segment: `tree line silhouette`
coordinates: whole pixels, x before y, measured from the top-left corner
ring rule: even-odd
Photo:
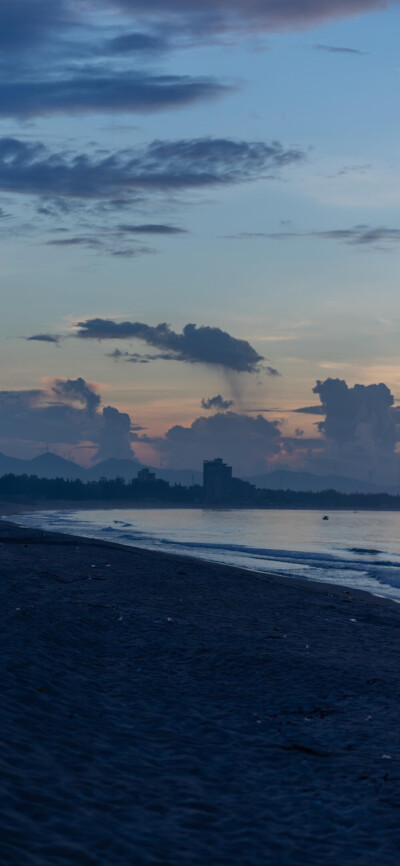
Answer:
[[[156,504],[169,504],[179,506],[191,506],[214,505],[225,507],[288,508],[309,508],[386,509],[395,510],[400,509],[400,497],[385,493],[344,493],[331,489],[319,492],[266,489],[260,489],[240,479],[233,478],[229,495],[217,502],[208,501],[201,486],[197,485],[186,487],[180,484],[171,484],[158,478],[149,483],[134,479],[128,482],[121,478],[109,479],[103,478],[98,481],[84,482],[80,480],[68,480],[60,477],[54,479],[40,478],[34,475],[22,475],[6,474],[0,478],[0,497],[28,501],[45,501],[58,500],[78,502],[100,501]]]

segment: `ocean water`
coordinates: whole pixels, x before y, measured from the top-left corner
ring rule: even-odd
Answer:
[[[22,525],[113,541],[126,545],[191,556],[250,569],[260,574],[268,572],[326,582],[362,589],[400,601],[400,513],[396,512],[277,510],[145,509],[129,509],[43,511],[17,515],[11,519]]]

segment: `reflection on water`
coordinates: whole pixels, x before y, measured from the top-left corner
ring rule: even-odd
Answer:
[[[373,512],[285,510],[142,509],[110,509],[88,511],[38,512],[15,516],[15,521],[22,524],[94,537],[104,537],[123,544],[190,555],[252,569],[260,573],[268,571],[316,580],[333,582],[366,590],[400,600],[400,512]]]

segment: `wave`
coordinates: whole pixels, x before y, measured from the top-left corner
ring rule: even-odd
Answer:
[[[327,568],[348,568],[353,570],[358,568],[364,572],[369,565],[375,568],[379,563],[379,567],[399,568],[400,560],[380,559],[378,564],[376,558],[368,560],[364,557],[359,559],[349,557],[345,558],[333,554],[283,549],[251,547],[244,545],[183,541],[149,535],[138,532],[136,533],[124,533],[119,536],[134,543],[143,542],[155,543],[167,547],[181,548],[190,551],[200,550],[222,552],[237,554],[263,559],[283,561],[314,565]],[[369,553],[373,555],[382,554],[382,551],[354,549],[354,553]]]
[[[43,528],[93,537],[111,536],[113,541],[121,544],[197,557],[249,569],[257,573],[273,572],[290,576],[328,582],[360,588],[378,594],[385,594],[400,601],[400,553],[362,545],[363,537],[359,546],[331,547],[335,540],[340,543],[340,534],[331,539],[330,550],[310,550],[288,549],[282,546],[278,548],[221,541],[221,534],[213,528],[208,541],[196,540],[197,529],[195,525],[183,529],[175,524],[167,529],[161,517],[158,525],[144,526],[140,516],[137,525],[126,520],[110,520],[109,516],[97,514],[95,518],[82,512],[55,512],[24,515],[27,525],[39,525]]]

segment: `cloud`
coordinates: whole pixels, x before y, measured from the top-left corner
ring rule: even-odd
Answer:
[[[116,228],[123,233],[144,234],[169,235],[183,234],[188,233],[186,229],[164,224],[144,224],[140,225],[122,224]]]
[[[133,453],[131,447],[131,422],[128,414],[119,412],[116,408],[108,406],[103,409],[103,423],[100,429],[99,438],[99,445],[95,460],[103,460],[111,458],[126,459],[133,459]]]
[[[381,11],[394,3],[388,0],[324,0],[114,0],[114,5],[123,11],[149,18],[153,21],[158,17],[165,20],[173,18],[183,26],[189,27],[197,33],[239,29],[243,32],[250,29],[264,30],[266,32],[276,32],[306,28],[333,18],[347,17],[369,12]]]
[[[281,436],[277,423],[268,421],[260,415],[255,418],[230,412],[197,418],[188,428],[178,425],[169,429],[164,438],[154,441],[167,465],[178,469],[189,468],[200,469],[205,458],[221,457],[233,467],[235,475],[248,475],[267,470],[269,460],[280,452]]]
[[[357,55],[362,56],[366,56],[367,52],[352,48],[319,44],[318,44],[314,46],[315,50],[336,54],[338,53],[343,54]]]
[[[73,76],[63,75],[58,69],[53,79],[48,73],[41,79],[36,79],[33,75],[19,80],[14,77],[4,80],[0,84],[0,117],[21,117],[26,118],[57,114],[98,113],[115,113],[119,112],[142,113],[180,107],[228,94],[233,89],[212,79],[167,75],[155,75],[143,72],[100,70],[96,67],[81,70]]]
[[[0,46],[1,52],[21,51],[35,46],[56,33],[62,31],[76,21],[76,17],[72,11],[72,6],[63,0],[2,0],[0,7]]]
[[[286,149],[279,142],[265,143],[206,138],[169,141],[155,140],[145,147],[120,150],[101,155],[88,153],[72,153],[51,150],[42,143],[28,142],[21,139],[2,137],[0,141],[0,190],[10,193],[78,199],[109,199],[116,196],[168,193],[252,181],[260,177],[275,175],[285,166],[297,163],[304,157],[300,150]]]
[[[302,407],[292,410],[297,413],[316,415],[321,415],[325,414],[324,406],[320,405]]]
[[[232,400],[225,400],[221,395],[217,395],[213,397],[208,399],[203,398],[201,401],[201,405],[203,409],[208,410],[212,410],[216,409],[221,410],[227,410],[233,405],[234,401]]]
[[[68,379],[64,380],[57,379],[52,387],[52,391],[55,395],[69,401],[76,401],[86,406],[88,410],[89,414],[94,414],[97,410],[101,402],[101,396],[97,394],[92,385],[90,385],[80,377],[75,380]]]
[[[187,233],[183,227],[157,221],[139,222],[126,216],[134,209],[160,205],[160,197],[179,202],[188,191],[202,192],[214,187],[222,187],[279,176],[284,167],[298,164],[304,156],[300,150],[284,148],[280,143],[250,142],[208,138],[168,141],[156,140],[146,145],[117,150],[97,149],[94,144],[80,151],[52,147],[41,142],[13,137],[0,137],[0,193],[11,195],[28,197],[26,205],[34,211],[18,226],[14,221],[7,234],[12,238],[40,233],[42,242],[52,247],[67,250],[87,249],[96,254],[130,257],[157,252],[154,248],[138,241],[146,236],[173,238]]]
[[[152,254],[157,251],[151,247],[137,244],[131,241],[123,232],[118,229],[114,231],[105,229],[100,233],[100,237],[94,234],[93,235],[71,236],[47,240],[45,244],[49,246],[69,248],[83,247],[98,253],[102,253],[114,256],[119,256],[132,257],[145,254]]]
[[[170,40],[159,33],[149,33],[137,31],[123,34],[108,40],[99,50],[100,54],[104,55],[108,54],[112,55],[151,54],[157,54],[164,53],[170,46]]]
[[[228,236],[228,239],[243,240],[248,240],[260,238],[272,240],[287,240],[295,238],[317,238],[323,240],[331,240],[345,243],[354,246],[361,246],[388,247],[400,243],[400,229],[383,227],[370,227],[366,225],[361,225],[348,229],[340,229],[320,231],[298,231],[267,233],[261,232],[244,232],[234,235]]]
[[[109,319],[95,318],[76,323],[78,330],[76,336],[81,339],[114,340],[127,340],[138,339],[165,352],[160,357],[167,360],[184,361],[190,363],[202,363],[240,372],[254,373],[259,371],[259,365],[264,360],[247,341],[236,338],[216,327],[204,326],[198,327],[194,324],[186,324],[181,334],[175,333],[165,322],[154,327],[138,322],[128,322],[117,323]]]
[[[101,410],[101,398],[92,385],[80,377],[76,380],[64,379],[50,380],[47,388],[21,391],[0,391],[0,422],[1,438],[6,439],[23,441],[31,448],[50,446],[73,446],[78,447],[83,443],[88,444],[97,449],[96,460],[106,457],[116,457],[133,458],[134,454],[129,444],[132,426],[128,415],[112,407],[105,407]]]
[[[318,381],[313,392],[319,395],[323,409],[326,414],[325,420],[318,423],[318,429],[329,439],[341,446],[351,443],[369,451],[379,449],[393,452],[397,438],[395,417],[392,408],[395,400],[386,384],[356,385],[350,388],[344,380],[327,378],[324,382]]]
[[[9,52],[31,49],[48,42],[57,48],[64,45],[72,54],[90,50],[91,42],[96,41],[97,54],[123,56],[135,54],[157,53],[164,50],[170,44],[179,45],[183,37],[190,35],[192,40],[200,41],[207,37],[231,31],[243,36],[252,31],[269,33],[302,29],[318,25],[327,20],[383,10],[395,4],[395,0],[90,0],[84,3],[65,0],[2,0],[0,7],[0,49]],[[104,11],[113,13],[111,20],[113,25],[121,30],[117,35],[105,40],[101,38],[105,20]],[[126,18],[129,14],[133,16],[135,29],[128,33]],[[144,30],[136,30],[139,21],[146,25]]]
[[[49,334],[41,333],[43,334],[38,334],[25,338],[28,341],[33,341],[49,343],[55,344],[59,344],[62,338],[61,335],[53,334]]]
[[[146,364],[153,360],[154,360],[161,356],[149,355],[141,355],[138,353],[134,353],[124,352],[118,349],[114,349],[111,353],[107,353],[107,357],[109,357],[116,361],[124,360],[130,363]]]
[[[45,243],[49,246],[55,246],[68,247],[83,246],[93,248],[100,248],[104,246],[103,242],[96,238],[91,236],[72,236],[72,237],[52,239]]]

